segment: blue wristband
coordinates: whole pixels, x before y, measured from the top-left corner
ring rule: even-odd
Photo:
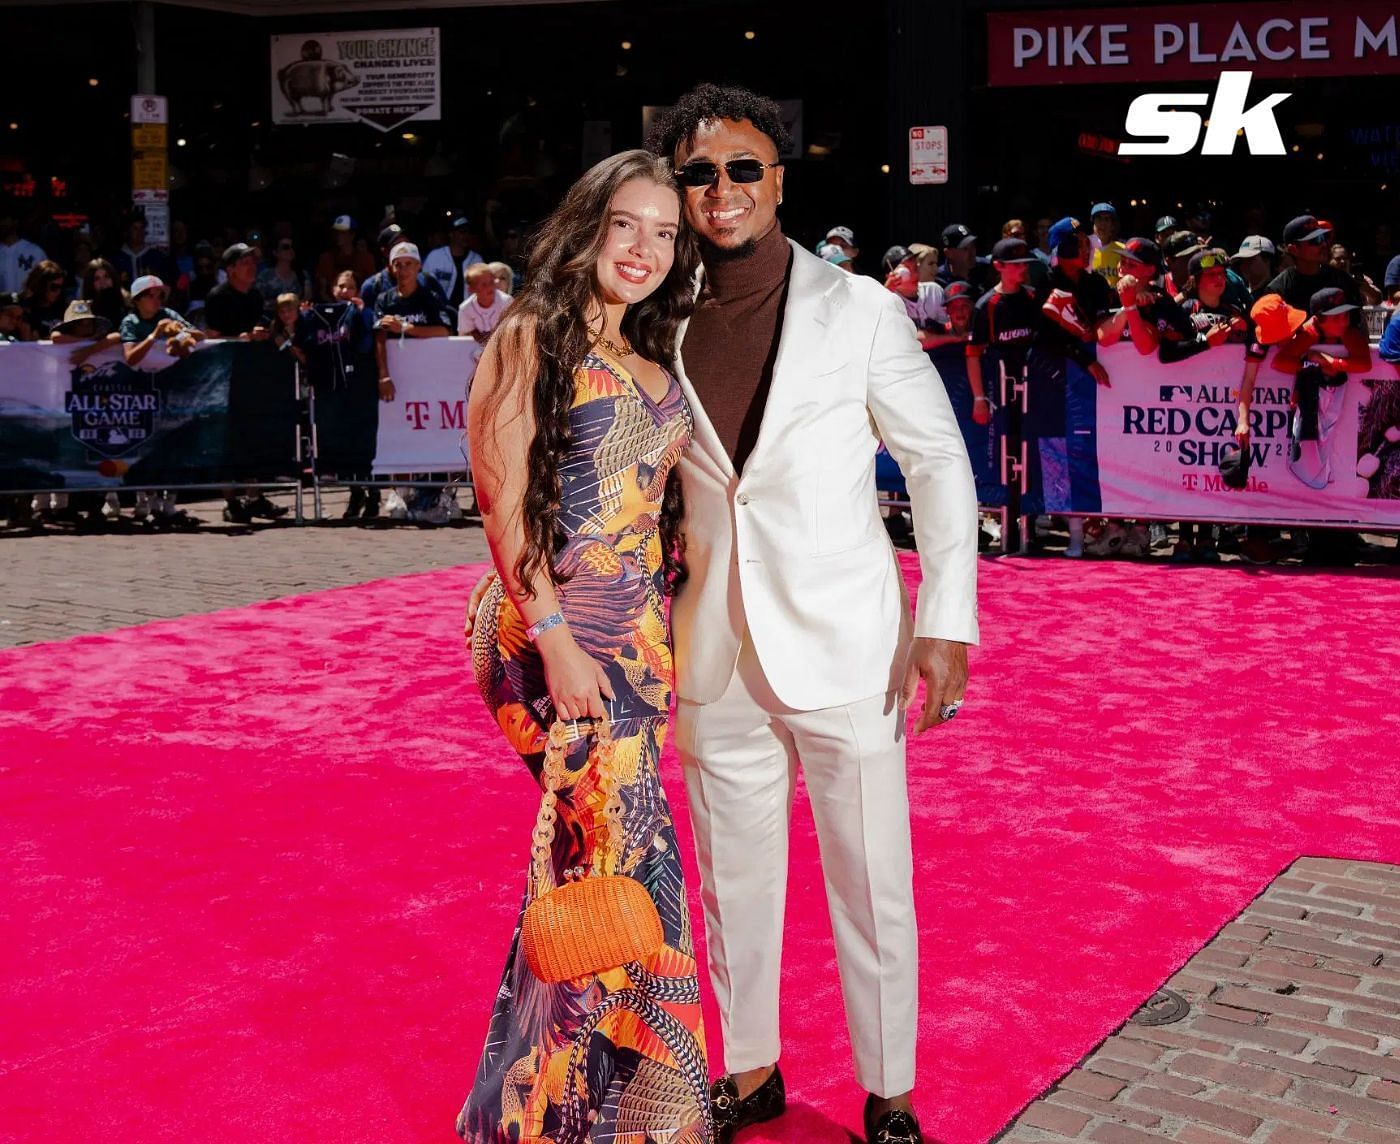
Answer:
[[[566,623],[565,618],[561,612],[555,611],[528,627],[526,631],[527,640],[534,643],[542,633]]]

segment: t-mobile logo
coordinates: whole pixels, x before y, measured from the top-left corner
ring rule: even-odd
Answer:
[[[1232,155],[1238,135],[1243,134],[1250,155],[1284,155],[1285,149],[1273,110],[1290,96],[1286,93],[1270,95],[1253,107],[1246,108],[1252,72],[1228,71],[1221,73],[1213,99],[1208,93],[1150,93],[1135,98],[1129,107],[1126,123],[1126,133],[1139,139],[1160,139],[1155,142],[1123,142],[1118,150],[1120,155],[1182,155],[1192,151],[1201,135],[1202,116],[1191,111],[1165,109],[1170,106],[1208,106],[1201,155]]]

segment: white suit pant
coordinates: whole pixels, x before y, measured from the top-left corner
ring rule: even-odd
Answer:
[[[747,637],[726,694],[713,704],[678,703],[676,740],[683,764],[699,860],[711,979],[721,1015],[727,1069],[735,1072],[767,1066],[780,1058],[779,994],[788,862],[789,815],[800,761],[809,793],[818,837],[857,1080],[866,1090],[882,1097],[901,1095],[914,1087],[918,961],[903,719],[894,693],[835,708],[798,712],[782,705],[769,685]]]

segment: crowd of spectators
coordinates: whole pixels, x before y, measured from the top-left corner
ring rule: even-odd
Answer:
[[[1111,385],[1096,348],[1121,339],[1169,363],[1230,342],[1246,345],[1246,368],[1239,386],[1237,439],[1247,447],[1254,376],[1267,353],[1254,312],[1261,299],[1277,294],[1292,323],[1280,340],[1274,363],[1323,371],[1323,381],[1370,367],[1369,349],[1360,335],[1359,306],[1393,308],[1400,300],[1400,259],[1384,226],[1367,246],[1373,264],[1386,266],[1379,284],[1359,269],[1332,224],[1305,213],[1272,236],[1261,231],[1222,244],[1205,208],[1157,219],[1149,234],[1123,235],[1116,206],[1103,200],[1080,218],[1008,219],[988,244],[962,222],[945,226],[936,241],[894,246],[868,267],[850,227],[834,226],[816,245],[817,254],[849,273],[871,272],[901,297],[922,345],[932,356],[965,355],[968,415],[977,426],[991,422],[997,397],[989,367],[1003,359],[1019,373],[1034,349],[1077,363],[1100,385]],[[70,233],[56,258],[22,235],[15,217],[0,217],[0,340],[72,342],[74,364],[119,345],[128,364],[138,367],[155,348],[183,357],[205,338],[269,341],[303,361],[322,326],[362,348],[361,372],[373,376],[375,394],[386,402],[395,396],[384,340],[458,334],[486,341],[519,284],[525,257],[525,224],[509,228],[488,249],[468,217],[452,211],[433,226],[402,226],[392,214],[370,229],[341,214],[321,236],[297,235],[285,220],[191,243],[185,226],[173,224],[168,245],[152,245],[142,215],[129,217],[117,242],[102,243],[84,229]],[[1173,542],[1164,526],[1070,517],[1067,555],[1140,555]],[[1176,529],[1175,560],[1213,560],[1231,544],[1248,560],[1273,561],[1282,551],[1277,530],[1251,529],[1249,534],[1186,522]],[[53,520],[95,527],[121,517],[111,498],[101,512],[92,494],[54,495],[9,507],[12,524]],[[404,488],[392,490],[382,508],[389,517],[437,521],[454,516],[445,498]],[[286,511],[255,490],[229,489],[224,514],[233,523],[276,517]],[[1352,329],[1344,359],[1290,348],[1325,325]],[[336,475],[357,481],[346,516],[372,521],[382,510],[367,470]],[[190,523],[170,495],[140,497],[136,519],[179,526]]]
[[[1224,453],[1239,472],[1235,457],[1249,455],[1256,373],[1272,351],[1274,369],[1295,376],[1289,447],[1295,474],[1306,481],[1307,460],[1328,428],[1327,403],[1349,373],[1365,373],[1373,367],[1362,307],[1377,307],[1384,323],[1400,299],[1400,255],[1390,255],[1381,285],[1357,268],[1331,223],[1306,213],[1290,220],[1277,237],[1247,233],[1236,243],[1220,244],[1205,209],[1185,219],[1161,216],[1148,234],[1122,236],[1116,206],[1101,201],[1090,205],[1086,218],[1038,219],[1032,236],[1021,218],[1007,219],[986,257],[979,253],[979,237],[960,222],[944,227],[937,243],[913,242],[886,250],[878,267],[886,288],[900,296],[923,347],[937,362],[951,351],[966,359],[967,395],[949,394],[979,427],[991,423],[996,397],[984,372],[994,360],[1029,382],[1033,400],[1065,402],[1064,392],[1046,397],[1047,381],[1073,362],[1101,387],[1113,384],[1096,351],[1121,340],[1167,364],[1231,343],[1246,347],[1233,424],[1237,448]],[[1164,525],[1070,516],[1065,555],[1141,556],[1170,545],[1174,561],[1215,562],[1224,546],[1253,563],[1271,563],[1295,551],[1313,563],[1352,564],[1360,546],[1355,534],[1320,530],[1284,544],[1277,529],[1247,529],[1182,521],[1174,534]],[[849,273],[861,273],[860,251],[851,228],[837,225],[815,247],[820,256]],[[1383,339],[1380,356],[1400,369],[1400,355],[1386,348],[1400,337]],[[1378,250],[1389,243],[1388,229],[1376,234]],[[1341,354],[1313,348],[1341,344]]]
[[[265,247],[265,235],[256,228],[218,249],[205,240],[186,248],[184,228],[177,226],[168,249],[148,243],[144,216],[134,215],[124,228],[122,245],[101,258],[86,233],[72,235],[65,265],[20,235],[14,218],[0,218],[0,340],[73,343],[70,360],[79,366],[100,351],[119,346],[127,364],[139,368],[157,347],[172,357],[184,357],[206,338],[267,342],[306,363],[316,344],[351,342],[361,347],[360,374],[373,377],[373,394],[387,402],[396,395],[385,348],[386,339],[463,335],[484,342],[498,323],[518,284],[523,265],[522,228],[511,228],[498,245],[502,261],[486,261],[476,229],[458,213],[436,234],[424,228],[426,239],[443,239],[424,257],[410,232],[390,217],[381,221],[372,250],[350,215],[337,216],[315,261],[302,261],[291,227],[278,223]],[[89,492],[8,498],[0,508],[12,525],[31,527],[52,521],[94,530],[123,522],[119,499]],[[391,490],[382,508],[388,518],[442,523],[460,514],[451,495],[417,491],[407,486]],[[223,515],[232,524],[279,518],[287,509],[250,486],[227,490]],[[152,527],[194,527],[194,519],[176,506],[173,494],[143,495],[130,499],[137,521]],[[361,467],[333,475],[356,482],[346,516],[360,521],[380,518],[382,500],[367,471]],[[343,355],[337,358],[341,372],[355,373]],[[330,340],[320,331],[329,324],[337,331]]]

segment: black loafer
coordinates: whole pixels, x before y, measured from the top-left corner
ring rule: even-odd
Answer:
[[[875,1097],[869,1096],[864,1111],[864,1124],[868,1144],[923,1144],[924,1139],[917,1119],[911,1114],[900,1109],[891,1109],[876,1119],[871,1116]]]
[[[731,1076],[726,1075],[713,1082],[710,1089],[710,1098],[714,1127],[714,1144],[731,1144],[740,1129],[774,1119],[783,1113],[786,1107],[785,1085],[780,1070],[775,1066],[773,1074],[757,1089],[746,1098],[739,1099],[737,1086]]]

